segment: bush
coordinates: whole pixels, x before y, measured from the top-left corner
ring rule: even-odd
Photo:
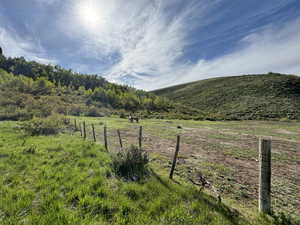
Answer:
[[[121,119],[126,119],[127,117],[125,113],[123,112],[121,112],[119,116]]]
[[[13,107],[11,106],[10,106],[3,112],[0,111],[0,121],[5,120],[11,120],[15,121],[22,120],[27,120],[32,119],[32,114],[24,109],[15,108],[15,110],[14,111],[8,110]]]
[[[103,117],[104,115],[99,109],[93,106],[88,109],[87,116],[96,117]]]
[[[116,175],[124,178],[127,180],[137,181],[148,174],[148,169],[147,165],[149,161],[148,153],[144,151],[133,145],[130,148],[125,150],[118,153],[113,157],[112,164],[113,169]]]
[[[67,122],[67,120],[63,117],[55,115],[45,118],[34,118],[28,122],[24,122],[21,127],[25,132],[26,134],[31,136],[46,135],[54,135],[59,133],[63,127]]]

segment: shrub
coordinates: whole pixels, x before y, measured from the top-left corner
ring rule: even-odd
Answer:
[[[81,105],[77,105],[79,104],[75,105],[71,105],[69,110],[69,114],[75,116],[80,116],[85,110],[85,106]]]
[[[147,152],[144,151],[133,145],[131,145],[131,147],[125,150],[118,153],[113,157],[112,164],[113,169],[116,175],[124,178],[127,180],[137,181],[148,174],[148,167],[147,167],[149,160]]]
[[[34,118],[28,122],[24,122],[21,127],[25,132],[26,134],[31,136],[46,135],[54,135],[59,133],[63,127],[65,125],[66,121],[63,117],[55,115],[45,118]]]
[[[119,116],[121,119],[126,119],[127,117],[125,113],[123,112],[121,112]]]
[[[32,118],[32,114],[24,109],[15,108],[13,112],[9,109],[14,108],[13,106],[10,106],[3,112],[0,111],[0,121],[5,120],[11,120],[15,121],[22,120],[28,120]]]
[[[87,116],[96,117],[103,117],[104,115],[99,109],[93,106],[88,109]]]

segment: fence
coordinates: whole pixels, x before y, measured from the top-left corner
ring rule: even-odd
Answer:
[[[271,213],[271,139],[266,139],[260,138],[258,143],[259,151],[259,188],[258,207],[259,211],[267,214]],[[94,124],[87,125],[85,121],[79,123],[75,118],[74,123],[74,130],[79,131],[81,136],[84,139],[91,139],[95,142],[103,143],[106,151],[118,149],[123,150],[124,148],[124,144],[121,131],[118,129],[112,134],[108,135],[108,129],[107,125],[101,124],[97,126]],[[172,165],[170,171],[169,178],[173,180],[174,171],[176,170],[176,166],[180,149],[180,144],[181,136],[177,135],[176,147],[172,159]],[[216,195],[221,203],[221,196],[213,185],[205,179],[203,177],[199,184],[191,179],[192,183],[201,187],[202,188],[209,186]],[[140,149],[142,149],[143,141],[143,128],[144,127],[140,126],[136,133],[136,140]],[[118,146],[109,145],[109,137],[118,139]]]

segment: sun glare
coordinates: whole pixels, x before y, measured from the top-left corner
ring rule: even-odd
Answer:
[[[98,28],[105,23],[105,19],[103,15],[102,13],[101,15],[101,9],[93,4],[92,4],[88,2],[84,2],[80,4],[79,3],[78,10],[79,18],[82,24],[87,28],[91,30]]]

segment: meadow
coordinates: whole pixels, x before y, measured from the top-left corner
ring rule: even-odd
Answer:
[[[117,131],[119,129],[125,146],[138,143],[139,126],[143,126],[143,148],[151,154],[152,163],[160,170],[170,171],[172,159],[175,149],[177,135],[181,135],[181,146],[175,175],[180,178],[197,180],[198,175],[203,176],[214,185],[223,198],[239,208],[245,208],[245,212],[250,208],[257,208],[258,184],[258,142],[260,137],[272,138],[272,202],[273,210],[278,212],[282,211],[295,216],[300,216],[300,200],[298,196],[300,192],[300,122],[270,121],[203,121],[181,120],[159,120],[151,119],[143,120],[138,123],[130,123],[127,119],[111,118],[80,118],[88,123],[98,125],[97,136],[98,143],[103,143],[103,127],[105,123],[108,130],[108,140],[111,150],[120,149]]]
[[[83,140],[79,132],[68,129],[59,134],[50,136],[28,136],[19,130],[20,122],[0,122],[0,220],[1,224],[113,224],[256,224],[288,224],[292,220],[296,225],[299,214],[299,199],[296,194],[300,192],[299,181],[299,161],[300,123],[282,122],[222,122],[163,120],[142,120],[139,124],[129,123],[126,119],[112,118],[71,117],[71,123],[76,118],[77,122],[87,122],[88,140]],[[139,126],[143,126],[143,148],[150,154],[149,177],[135,182],[126,181],[114,175],[111,165],[111,156],[120,150],[116,130],[120,130],[125,147],[137,143]],[[258,136],[273,136],[273,202],[275,217],[257,215],[257,185],[258,175],[257,148]],[[210,190],[199,191],[198,187],[189,182],[189,178],[196,180],[199,173],[211,182],[222,195],[221,204]],[[167,179],[175,146],[175,141],[178,134],[182,136],[182,142],[175,174],[174,181]],[[106,124],[108,131],[108,153],[103,149],[103,128]],[[92,141],[91,124],[95,125],[97,144]],[[289,214],[293,219],[289,219]]]

